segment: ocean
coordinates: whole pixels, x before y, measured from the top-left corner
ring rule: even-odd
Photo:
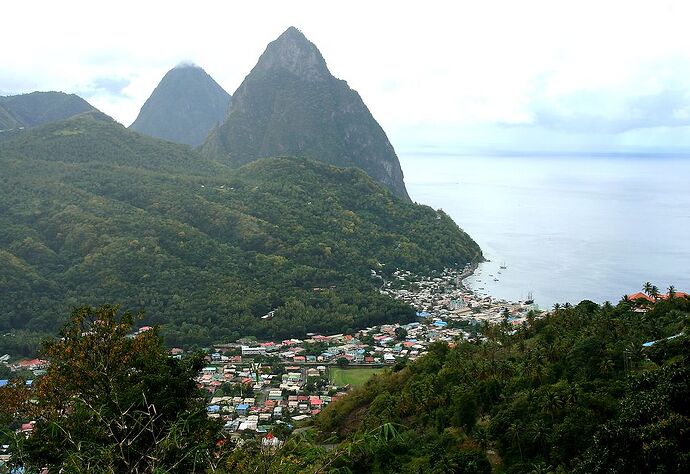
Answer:
[[[489,262],[482,264],[466,284],[478,292],[509,300],[525,300],[530,292],[540,308],[549,308],[556,303],[577,303],[582,300],[618,302],[623,295],[640,291],[646,281],[652,282],[664,293],[670,284],[678,291],[690,292],[690,157],[663,155],[544,155],[486,156],[461,154],[401,153],[400,158],[408,191],[413,201],[443,210],[479,244]]]

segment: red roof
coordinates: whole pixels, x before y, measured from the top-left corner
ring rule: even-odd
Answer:
[[[677,298],[681,298],[690,296],[686,293],[682,292],[675,292],[674,297]],[[668,299],[669,295],[667,294],[659,296],[662,299]]]
[[[47,361],[39,359],[32,359],[30,360],[24,360],[19,362],[19,366],[24,367],[39,366],[47,364]]]
[[[650,302],[654,302],[654,300],[649,296],[644,293],[640,292],[638,292],[630,295],[626,295],[628,296],[628,300],[633,301],[641,299],[643,299]]]
[[[628,295],[628,300],[633,301],[641,299],[651,302],[655,301],[653,298],[646,294],[641,292],[638,292],[634,294]],[[688,294],[683,292],[676,292],[674,297],[679,298],[688,297]],[[663,299],[665,300],[669,298],[669,294],[658,295],[658,299]]]

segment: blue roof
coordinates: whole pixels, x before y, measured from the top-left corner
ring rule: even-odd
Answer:
[[[448,323],[443,321],[436,321],[432,324],[435,326],[439,327],[443,327],[447,326]]]
[[[656,340],[652,341],[646,342],[641,345],[644,347],[650,347],[654,345],[656,343],[660,341],[660,340]],[[682,332],[675,335],[662,339],[661,340],[661,341],[666,340],[670,340],[674,339],[683,335],[683,333]]]
[[[5,379],[4,380],[0,380],[0,387],[2,387],[8,385],[9,381]]]
[[[237,410],[248,410],[249,406],[248,404],[240,404],[236,406]]]
[[[220,411],[220,406],[218,405],[211,405],[207,407],[207,411],[212,413]]]
[[[416,313],[417,317],[420,317],[425,318],[431,316],[431,314],[425,311],[420,311]]]

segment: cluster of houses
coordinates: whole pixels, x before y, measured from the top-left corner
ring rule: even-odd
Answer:
[[[232,434],[261,434],[269,432],[272,426],[278,423],[290,423],[303,420],[317,414],[328,404],[344,395],[344,391],[339,391],[328,383],[327,366],[302,366],[270,365],[254,362],[252,358],[262,354],[253,354],[245,359],[241,364],[223,361],[224,356],[219,357],[214,353],[215,357],[211,356],[209,365],[203,368],[197,379],[199,387],[208,391],[212,396],[207,405],[208,417],[224,420],[224,428]]]
[[[22,374],[25,378],[24,383],[28,386],[33,385],[33,377],[39,377],[45,374],[48,366],[48,361],[40,359],[21,360],[10,364],[11,357],[7,354],[0,356],[0,364],[1,364],[7,367],[13,372]],[[0,388],[6,386],[10,383],[8,379],[0,379]],[[29,429],[23,431],[31,431]]]
[[[468,275],[469,270],[446,269],[434,276],[420,276],[407,271],[395,271],[391,280],[385,281],[380,290],[381,293],[406,302],[418,309],[418,316],[436,321],[451,322],[455,321],[468,323],[474,325],[485,323],[497,324],[506,321],[515,325],[522,324],[530,311],[539,311],[537,305],[531,300],[516,302],[511,302],[474,292],[463,286],[462,279]]]
[[[240,340],[234,343],[218,345],[209,351],[207,366],[202,369],[196,380],[199,386],[210,394],[207,409],[209,417],[223,419],[227,431],[238,434],[265,434],[277,423],[293,423],[318,414],[325,406],[343,396],[348,387],[337,387],[330,382],[329,369],[335,366],[383,367],[404,360],[413,360],[425,354],[432,343],[442,341],[452,345],[458,340],[482,337],[475,332],[483,322],[521,324],[531,310],[539,309],[531,302],[509,302],[474,293],[462,286],[462,278],[468,273],[449,269],[434,276],[419,276],[406,271],[396,271],[389,282],[372,270],[372,276],[382,279],[381,293],[408,303],[417,309],[417,320],[406,324],[392,324],[366,328],[354,334],[338,334],[330,335],[310,334],[304,339],[290,339],[279,342],[271,341]],[[11,366],[12,370],[33,372],[37,377],[45,373],[47,362],[39,359],[19,361]],[[184,350],[174,347],[170,352],[171,357],[182,357]],[[9,365],[9,356],[2,356],[0,362]],[[0,387],[7,384],[8,380],[0,380]],[[151,328],[143,327],[136,332],[143,332]],[[30,431],[32,426],[21,427]]]

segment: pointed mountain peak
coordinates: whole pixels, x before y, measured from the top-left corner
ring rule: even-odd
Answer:
[[[136,120],[131,124],[130,128],[143,134],[196,147],[201,144],[213,128],[224,120],[231,97],[204,69],[190,62],[183,62],[167,72],[143,106]]]
[[[294,27],[290,27],[275,40],[269,44],[256,65],[254,71],[286,71],[305,79],[312,81],[319,81],[330,77],[326,62],[316,46],[306,38],[302,32]]]

